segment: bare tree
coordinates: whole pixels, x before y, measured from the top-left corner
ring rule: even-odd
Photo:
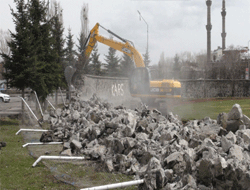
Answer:
[[[0,53],[4,53],[8,55],[10,55],[10,49],[7,43],[9,40],[10,42],[11,37],[9,31],[4,31],[0,29]],[[0,62],[4,61],[3,60],[0,56]]]
[[[242,48],[238,46],[239,47],[235,47],[232,45],[222,52],[224,53],[223,58],[219,66],[220,76],[221,79],[230,79],[231,81],[231,85],[232,89],[231,96],[234,96],[235,92],[235,80],[238,79],[242,79],[242,78],[244,74],[244,68],[242,68],[240,56]]]
[[[9,31],[4,31],[0,29],[0,53],[3,53],[7,55],[10,55],[11,52],[9,47],[7,43],[8,42],[12,39],[11,38]],[[3,79],[2,74],[4,71],[3,67],[4,61],[2,57],[0,55],[0,80],[2,77]]]
[[[76,65],[78,74],[80,76],[84,71],[84,73],[88,73],[90,70],[90,68],[88,66],[89,62],[88,58],[85,57],[85,48],[84,46],[88,36],[89,32],[89,27],[88,8],[88,4],[86,4],[84,3],[81,10],[80,21],[81,19],[81,28],[80,35],[78,39],[78,43],[79,43],[77,46],[78,50],[77,55],[78,53],[78,61]]]
[[[197,65],[198,68],[203,69],[204,69],[207,62],[207,52],[205,50],[201,50],[201,51],[196,54],[195,53],[195,58]]]
[[[47,6],[48,8],[48,18],[52,18],[53,16],[58,15],[59,19],[59,22],[62,23],[63,23],[63,16],[62,12],[63,10],[59,2],[56,1],[58,0],[50,0],[51,1],[50,4],[48,0]]]
[[[179,54],[179,55],[181,66],[185,66],[189,67],[194,66],[192,67],[197,67],[196,56],[195,54],[191,52],[186,51]]]
[[[81,14],[81,18],[80,16],[81,22],[81,33],[83,34],[84,38],[87,38],[89,31],[89,20],[88,13],[89,7],[88,9],[88,4],[86,4],[84,3],[82,7]]]

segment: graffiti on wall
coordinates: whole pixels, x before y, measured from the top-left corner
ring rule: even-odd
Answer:
[[[112,84],[111,93],[112,91],[112,96],[124,96],[124,89],[123,91],[124,84],[122,83],[118,84],[114,83],[116,84]]]

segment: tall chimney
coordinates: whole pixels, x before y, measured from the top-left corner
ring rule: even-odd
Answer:
[[[206,27],[207,33],[207,62],[208,64],[211,60],[211,31],[212,27],[211,22],[211,6],[212,2],[211,0],[207,0],[206,2],[207,8],[207,23]]]
[[[222,50],[226,49],[225,48],[225,41],[226,37],[225,28],[225,21],[226,11],[225,4],[225,0],[223,0],[222,3],[222,13],[221,11],[222,19],[222,34],[221,32],[222,40]]]

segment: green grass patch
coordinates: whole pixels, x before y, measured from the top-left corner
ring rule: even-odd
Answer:
[[[90,161],[80,161],[78,164],[64,161],[62,162],[57,162],[53,160],[49,160],[51,161],[46,161],[46,165],[53,170],[54,170],[55,173],[60,174],[64,174],[60,176],[63,177],[68,181],[76,183],[79,186],[83,188],[99,186],[123,182],[130,181],[134,180],[133,176],[129,176],[119,173],[111,173],[105,172],[105,170],[100,162]],[[130,186],[122,189],[127,190],[134,190],[139,188],[136,186]]]
[[[4,118],[0,118],[0,126],[9,125],[19,125],[20,124],[19,120],[14,119],[16,120],[12,119]]]
[[[30,189],[35,190],[39,189],[60,190],[60,189],[67,190],[83,188],[123,182],[133,180],[133,176],[129,176],[117,173],[108,173],[102,168],[100,163],[92,161],[72,161],[74,162],[67,161],[45,160],[38,163],[33,169],[32,164],[37,160],[31,156],[38,157],[45,154],[45,152],[49,152],[50,155],[59,155],[59,153],[62,149],[62,145],[31,146],[24,148],[21,146],[27,142],[37,141],[40,137],[41,133],[37,133],[29,132],[30,133],[23,132],[18,135],[14,134],[20,129],[18,120],[0,119],[0,141],[5,141],[8,145],[0,150],[0,189],[15,190]],[[124,187],[124,190],[134,190],[138,188],[137,186]],[[76,187],[69,185],[73,183]],[[31,126],[27,126],[29,129]],[[67,183],[60,182],[62,181]]]
[[[177,107],[172,108],[173,112],[173,113],[178,115],[180,119],[184,120],[197,119],[202,119],[206,117],[209,117],[213,119],[217,119],[218,114],[222,112],[228,113],[231,109],[234,104],[238,103],[241,107],[244,115],[250,117],[250,99],[233,99],[227,100],[219,99],[215,99],[213,100],[204,100],[204,102],[197,102],[183,103],[183,105],[175,106]]]
[[[18,121],[5,119],[5,120],[0,119],[0,141],[3,141],[7,143],[7,146],[2,148],[0,151],[0,189],[14,190],[33,189],[35,190],[40,189],[62,189],[66,190],[75,189],[75,187],[66,184],[56,180],[47,167],[40,165],[38,167],[32,168],[32,164],[34,163],[35,159],[29,155],[27,148],[22,148],[23,143],[24,144],[23,140],[22,135],[14,135],[19,130]]]

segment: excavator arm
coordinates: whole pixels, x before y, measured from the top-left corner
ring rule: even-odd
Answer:
[[[122,38],[116,34],[111,31],[106,29],[98,23],[97,23],[90,32],[88,38],[85,43],[84,47],[86,47],[85,50],[85,55],[88,59],[97,41],[98,42],[99,42],[115,49],[129,56],[134,62],[136,69],[133,70],[130,74],[130,82],[129,80],[130,86],[130,90],[131,94],[147,94],[149,93],[150,83],[150,75],[148,70],[145,66],[143,59],[141,55],[134,47],[131,42]],[[101,27],[109,33],[121,40],[121,42],[118,42],[112,39],[109,39],[99,35],[99,27]]]
[[[145,67],[145,65],[143,61],[143,59],[140,53],[132,46],[130,42],[120,37],[109,30],[108,30],[103,27],[98,23],[97,23],[90,32],[89,36],[85,44],[86,49],[85,50],[85,55],[88,59],[97,41],[99,42],[115,49],[126,54],[127,55],[134,61],[135,65],[137,68],[141,67]],[[100,26],[108,32],[113,35],[120,39],[123,42],[118,42],[111,39],[106,38],[100,35],[99,34],[99,26]],[[86,47],[86,43],[88,42],[88,44]]]

